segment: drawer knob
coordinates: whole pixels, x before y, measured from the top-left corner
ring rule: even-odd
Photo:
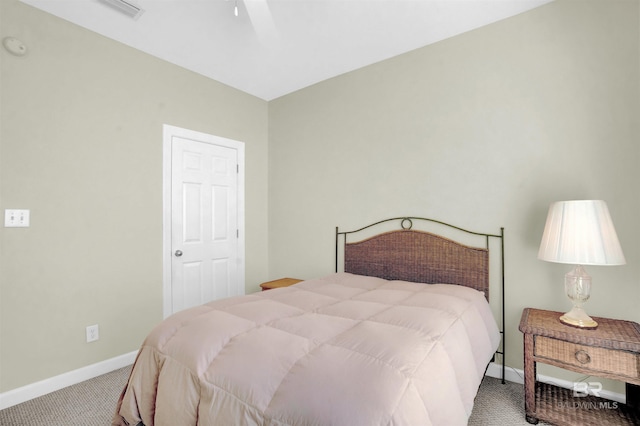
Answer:
[[[579,350],[575,352],[575,357],[578,362],[582,364],[586,364],[590,363],[591,359],[589,354],[585,351],[583,350]]]

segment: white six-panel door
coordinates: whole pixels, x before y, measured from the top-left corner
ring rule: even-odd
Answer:
[[[165,156],[170,155],[170,163],[165,158],[165,168],[170,166],[170,190],[165,189],[165,196],[170,195],[170,207],[165,199],[165,214],[170,214],[170,219],[165,218],[165,282],[165,317],[175,312],[221,298],[244,294],[243,248],[241,233],[243,218],[240,164],[244,153],[242,144],[235,141],[165,125]]]

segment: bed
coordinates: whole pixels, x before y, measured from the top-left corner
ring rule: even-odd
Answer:
[[[488,301],[490,283],[490,240],[498,238],[501,252],[504,239],[502,229],[500,234],[482,234],[451,227],[487,241],[483,247],[470,246],[436,234],[413,229],[416,221],[440,222],[419,218],[399,218],[382,221],[354,231],[343,232],[336,228],[336,272],[288,287],[212,302],[174,314],[158,325],[142,344],[128,382],[119,399],[112,425],[435,425],[466,424],[482,377],[500,345],[501,335]],[[352,242],[353,235],[398,222],[400,227]],[[504,256],[500,257],[501,292],[504,296]]]

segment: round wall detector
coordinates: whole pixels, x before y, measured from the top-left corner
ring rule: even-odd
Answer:
[[[26,55],[27,51],[27,47],[23,42],[18,39],[14,37],[9,36],[4,38],[3,38],[2,42],[7,51],[12,54],[16,56],[22,56]]]

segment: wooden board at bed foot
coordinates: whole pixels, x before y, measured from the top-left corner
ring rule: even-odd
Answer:
[[[262,291],[278,288],[287,287],[298,283],[304,280],[292,278],[282,278],[271,281],[260,284]]]

